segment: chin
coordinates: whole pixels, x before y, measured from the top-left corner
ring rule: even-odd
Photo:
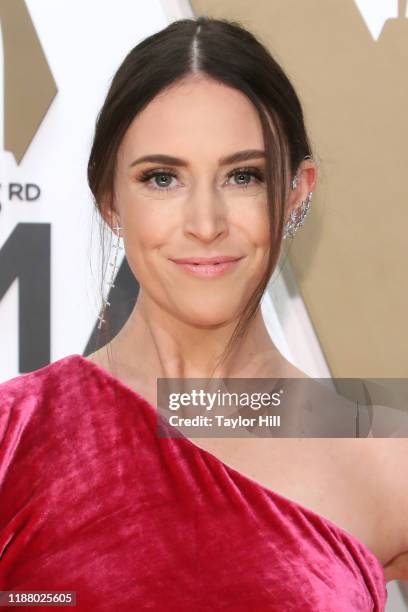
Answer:
[[[183,310],[179,310],[179,317],[191,326],[212,329],[227,324],[235,319],[239,315],[236,309],[231,308],[231,304],[220,305],[216,308],[210,305],[204,303],[192,305],[188,309],[188,303],[183,303]]]

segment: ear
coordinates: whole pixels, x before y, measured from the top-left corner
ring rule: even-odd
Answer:
[[[119,220],[119,216],[112,202],[112,199],[107,196],[102,198],[100,205],[100,213],[103,219],[113,233],[116,233],[114,229],[113,229],[116,225],[120,225]]]
[[[306,198],[309,192],[313,192],[315,189],[317,181],[317,164],[312,160],[307,159],[302,161],[299,166],[296,174],[297,178],[297,184],[294,190],[290,185],[290,192],[287,205],[285,221],[288,221],[291,212],[299,206]]]

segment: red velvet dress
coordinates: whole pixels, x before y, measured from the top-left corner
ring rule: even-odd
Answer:
[[[185,437],[169,438],[157,437],[157,410],[128,386],[79,354],[72,354],[42,368],[1,383],[0,390],[0,590],[76,591],[76,611],[239,612],[354,612],[383,611],[387,597],[384,569],[375,554],[355,537],[326,518],[243,475]]]

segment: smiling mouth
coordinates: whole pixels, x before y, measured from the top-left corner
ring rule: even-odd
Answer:
[[[214,265],[232,262],[237,261],[243,258],[243,256],[231,256],[222,255],[218,256],[208,257],[204,257],[196,256],[198,257],[178,258],[171,258],[172,261],[179,264],[202,265]]]
[[[231,258],[227,261],[222,261],[211,263],[203,263],[179,261],[171,260],[179,269],[188,274],[199,278],[206,279],[216,278],[221,276],[236,269],[243,257],[233,259]]]
[[[219,266],[236,263],[242,259],[241,257],[240,259],[232,260],[224,262],[204,263],[194,263],[184,264],[187,265],[191,265],[197,267],[204,267],[202,266],[211,267],[209,266],[214,267]]]

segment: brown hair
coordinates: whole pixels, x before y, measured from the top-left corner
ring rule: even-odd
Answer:
[[[173,22],[167,27],[143,40],[130,51],[114,75],[104,103],[98,115],[88,166],[88,181],[98,211],[102,213],[102,198],[113,203],[114,175],[118,148],[130,124],[137,114],[161,91],[191,74],[199,73],[241,91],[251,100],[259,115],[262,127],[266,157],[265,177],[267,194],[270,235],[270,245],[267,266],[263,277],[248,301],[218,363],[224,361],[255,315],[267,285],[279,258],[285,215],[285,205],[292,178],[304,157],[312,153],[304,122],[302,107],[293,86],[281,67],[262,43],[240,24],[223,19],[199,17],[195,19],[184,19]]]

